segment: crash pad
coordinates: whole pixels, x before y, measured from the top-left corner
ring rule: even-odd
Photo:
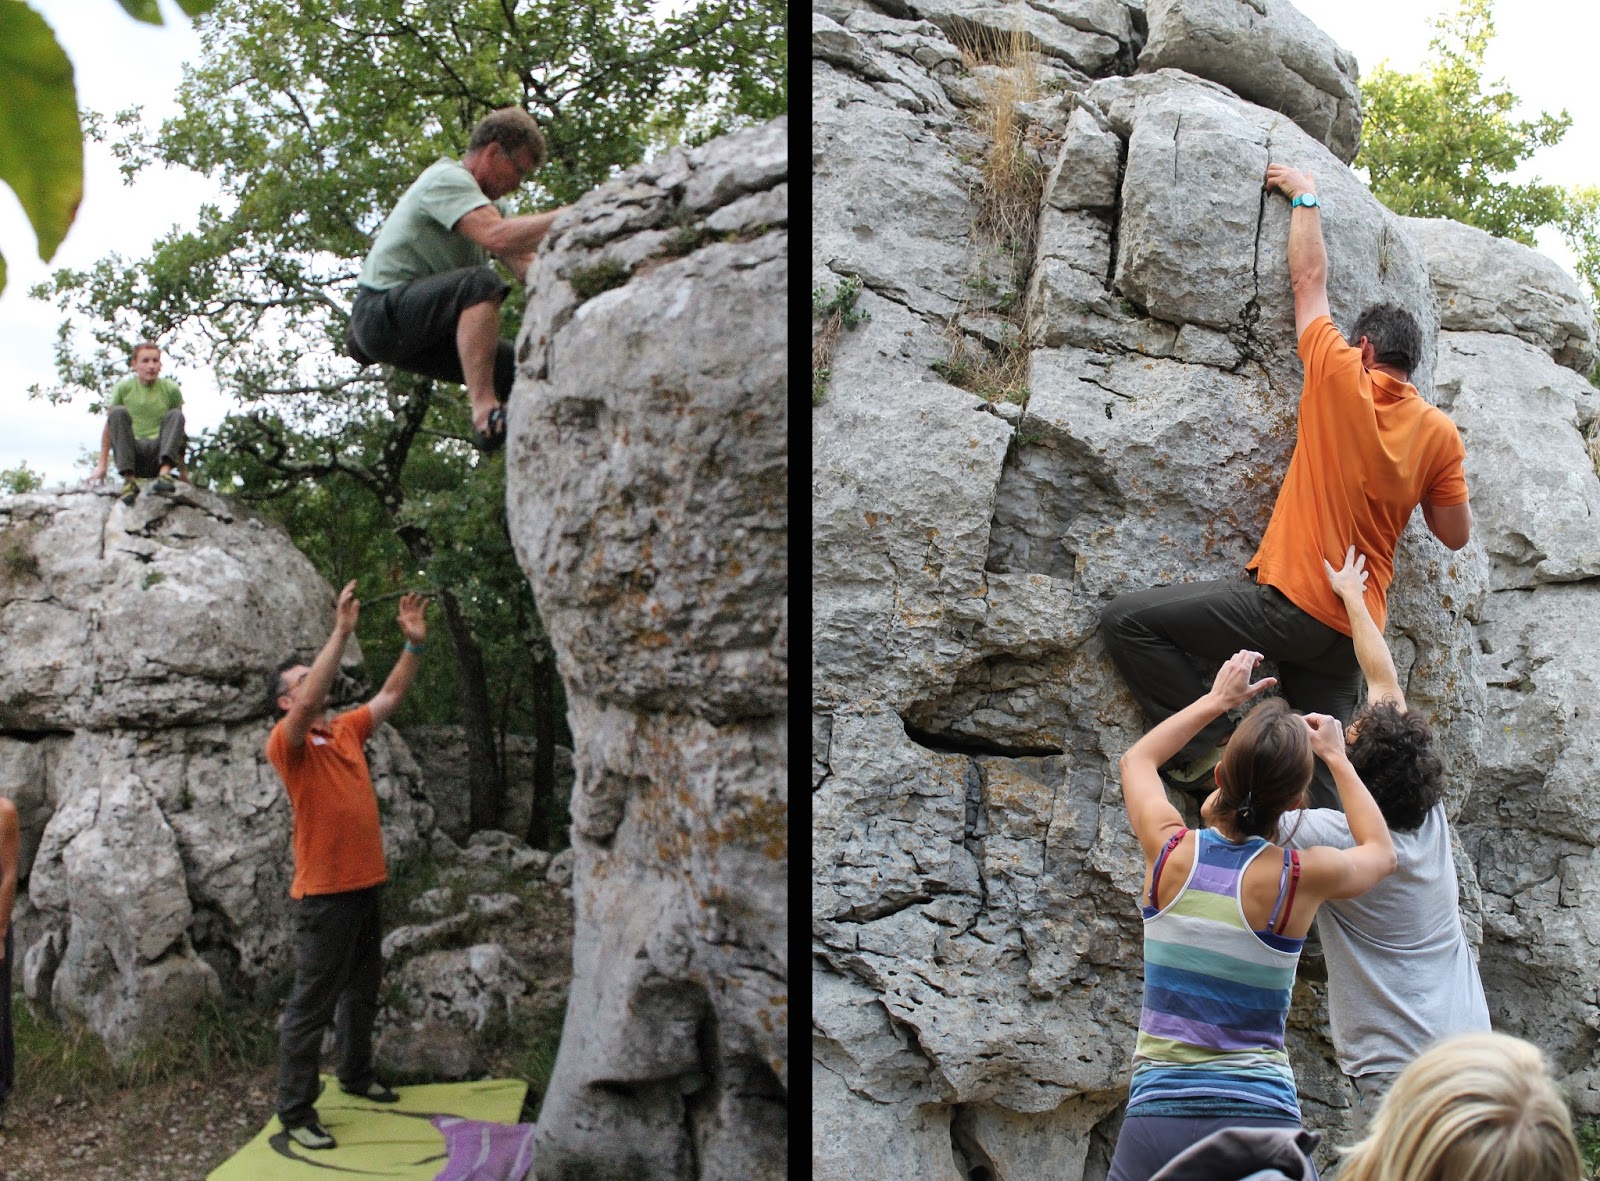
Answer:
[[[321,1125],[338,1141],[337,1148],[317,1151],[305,1149],[288,1138],[275,1115],[255,1138],[209,1174],[206,1181],[298,1181],[302,1179],[380,1178],[409,1181],[523,1181],[531,1162],[533,1125],[517,1123],[527,1087],[521,1080],[497,1080],[398,1087],[399,1103],[381,1104],[342,1093],[333,1077],[322,1076],[323,1089],[316,1106]]]

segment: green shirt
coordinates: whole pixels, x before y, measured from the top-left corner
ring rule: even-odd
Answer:
[[[118,382],[111,395],[108,406],[125,406],[129,412],[135,437],[143,439],[154,438],[159,435],[162,419],[168,411],[182,406],[182,394],[177,384],[165,378],[157,377],[148,387],[135,375]]]
[[[402,196],[381,228],[358,277],[362,286],[383,291],[402,283],[463,267],[482,266],[489,261],[488,251],[452,229],[462,216],[483,205],[494,204],[504,215],[507,205],[489,201],[465,166],[456,160],[443,157],[427,168]]]

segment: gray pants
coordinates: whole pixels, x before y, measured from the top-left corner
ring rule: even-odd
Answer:
[[[335,1028],[339,1081],[347,1090],[363,1090],[372,1080],[372,1038],[382,966],[380,907],[383,887],[379,885],[360,890],[326,895],[309,895],[292,903],[294,984],[280,1024],[277,1112],[285,1129],[317,1120],[318,1070],[323,1033],[331,1020]]]
[[[110,442],[116,469],[124,476],[151,477],[159,475],[161,465],[181,466],[186,446],[184,419],[181,409],[175,408],[164,414],[158,436],[151,438],[135,438],[131,415],[124,406],[114,406],[107,412]]]
[[[1303,611],[1276,589],[1243,579],[1179,584],[1118,596],[1101,611],[1101,631],[1110,657],[1152,725],[1190,705],[1210,688],[1218,664],[1242,649],[1256,650],[1277,664],[1278,689],[1296,711],[1329,714],[1348,724],[1359,699],[1360,672],[1351,638]],[[1232,732],[1226,714],[1210,723],[1180,752],[1179,761],[1198,757]],[[1320,760],[1316,760],[1311,805],[1342,809],[1330,775]],[[1205,674],[1197,670],[1190,654],[1212,664]]]

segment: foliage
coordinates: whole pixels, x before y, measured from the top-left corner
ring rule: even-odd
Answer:
[[[862,285],[859,276],[850,275],[840,279],[831,292],[824,287],[815,288],[812,293],[812,317],[822,319],[822,324],[814,338],[812,351],[813,405],[820,405],[824,399],[831,374],[832,354],[840,333],[870,319],[870,312],[856,307]]]
[[[12,469],[0,470],[0,491],[9,494],[20,494],[35,491],[44,485],[44,474],[31,469],[24,460]]]
[[[82,197],[83,158],[81,129],[72,67],[49,25],[22,0],[0,0],[0,75],[7,83],[0,91],[0,179],[12,188],[35,234],[40,258],[48,262],[69,230]],[[162,23],[157,0],[119,0],[127,13],[150,23]],[[184,11],[192,16],[209,9],[216,0],[178,0]],[[0,255],[0,292],[6,281],[5,261]]]
[[[1493,36],[1492,0],[1462,0],[1455,17],[1436,19],[1431,61],[1414,74],[1399,74],[1383,62],[1362,80],[1364,136],[1355,165],[1367,170],[1373,192],[1393,211],[1411,216],[1452,218],[1531,245],[1535,228],[1560,221],[1565,193],[1560,187],[1535,180],[1518,184],[1504,179],[1538,149],[1558,143],[1571,125],[1567,113],[1541,113],[1532,120],[1512,117],[1518,101],[1501,79],[1487,84],[1482,74],[1486,49]]]

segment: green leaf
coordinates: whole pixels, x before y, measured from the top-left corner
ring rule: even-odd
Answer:
[[[122,7],[133,17],[143,22],[160,25],[163,21],[157,0],[120,0]]]
[[[178,0],[179,7],[191,18],[215,8],[216,0]]]
[[[49,261],[70,227],[82,196],[83,154],[72,67],[47,23],[21,0],[0,0],[0,75],[7,83],[0,91],[0,180],[12,187],[37,237],[40,259]]]

